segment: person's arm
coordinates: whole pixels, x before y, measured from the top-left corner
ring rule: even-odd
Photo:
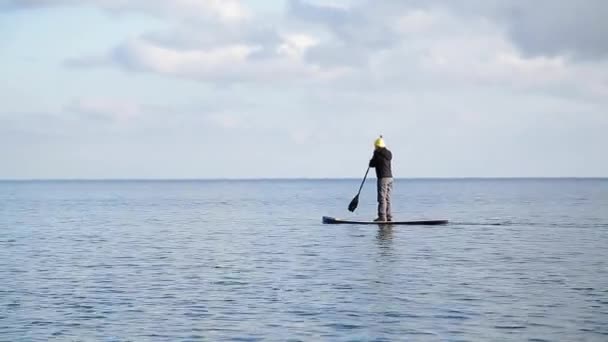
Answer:
[[[376,167],[377,163],[377,153],[375,150],[372,158],[370,161],[369,166],[370,167]]]

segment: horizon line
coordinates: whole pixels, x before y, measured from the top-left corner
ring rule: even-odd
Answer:
[[[361,177],[253,177],[249,178],[245,177],[210,177],[208,178],[0,178],[0,182],[58,182],[62,181],[66,182],[75,181],[73,182],[96,181],[270,181],[293,180],[309,180],[313,181],[320,180],[361,180]],[[586,180],[601,180],[608,179],[608,176],[469,176],[441,177],[393,177],[397,180],[544,180],[542,179],[550,180],[569,179],[573,180],[577,179]],[[367,178],[377,178],[374,176]]]

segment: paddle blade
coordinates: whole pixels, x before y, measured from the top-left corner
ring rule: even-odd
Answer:
[[[355,212],[353,211],[357,208],[359,200],[359,194],[357,194],[350,203],[348,207],[348,210],[351,212]]]

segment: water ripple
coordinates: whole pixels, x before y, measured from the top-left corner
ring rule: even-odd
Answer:
[[[487,341],[492,340],[539,341],[570,340],[605,341],[608,336],[608,263],[605,252],[608,241],[608,181],[585,182],[573,181],[411,181],[397,181],[395,185],[396,214],[400,217],[449,218],[454,223],[446,226],[379,229],[375,227],[319,225],[319,216],[342,214],[358,183],[354,181],[160,182],[0,182],[0,339],[32,341],[62,340],[159,341],[267,341],[366,340],[377,341],[412,340]],[[374,213],[375,207],[373,189],[364,188],[358,213]]]

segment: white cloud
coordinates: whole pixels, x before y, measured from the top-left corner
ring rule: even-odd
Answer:
[[[276,51],[278,54],[286,56],[293,59],[301,59],[304,53],[311,47],[318,44],[318,39],[306,34],[298,33],[293,34],[286,34],[282,35],[283,43],[279,45]]]
[[[226,72],[231,68],[239,68],[247,59],[252,53],[259,49],[260,47],[244,45],[234,45],[214,48],[210,49],[190,50],[180,50],[162,47],[143,40],[135,40],[125,44],[117,49],[114,53],[118,60],[126,66],[136,70],[146,70],[160,73],[164,73],[180,75],[196,75]]]
[[[68,60],[66,64],[73,67],[86,67],[117,66],[127,71],[156,73],[164,75],[215,83],[252,82],[258,81],[275,82],[323,81],[336,79],[349,72],[348,68],[337,67],[333,68],[325,68],[305,62],[302,57],[308,49],[316,44],[317,40],[310,35],[298,33],[279,34],[280,40],[270,45],[250,44],[245,42],[226,45],[216,44],[209,46],[205,45],[199,48],[192,46],[185,48],[173,46],[166,46],[159,42],[142,37],[124,43],[105,55],[79,57]]]
[[[603,90],[603,81],[597,77],[585,80],[577,77],[576,61],[565,55],[532,56],[521,50],[517,40],[513,40],[503,19],[509,8],[521,8],[492,1],[482,4],[472,0],[464,2],[464,7],[472,9],[465,14],[451,3],[439,1],[421,2],[401,2],[397,1],[375,2],[341,2],[337,5],[321,5],[299,0],[289,1],[288,15],[296,21],[268,25],[263,18],[255,18],[239,1],[197,1],[193,0],[165,1],[128,1],[112,0],[104,2],[88,0],[104,9],[126,11],[163,12],[172,28],[125,41],[112,51],[97,55],[74,57],[67,63],[72,66],[116,66],[128,71],[154,73],[212,83],[248,83],[255,82],[290,83],[304,81],[331,82],[331,86],[364,87],[386,84],[392,87],[405,87],[464,82],[469,85],[500,84],[517,89],[546,87],[552,89],[570,81],[592,93]],[[205,13],[223,19],[222,23],[200,25],[181,20],[188,13]]]
[[[162,17],[186,19],[196,21],[203,19],[216,19],[226,23],[240,22],[251,18],[251,12],[238,0],[9,0],[0,7],[1,8],[15,9],[39,7],[64,6],[94,6],[104,10],[119,13],[137,12],[150,14],[156,16]]]

